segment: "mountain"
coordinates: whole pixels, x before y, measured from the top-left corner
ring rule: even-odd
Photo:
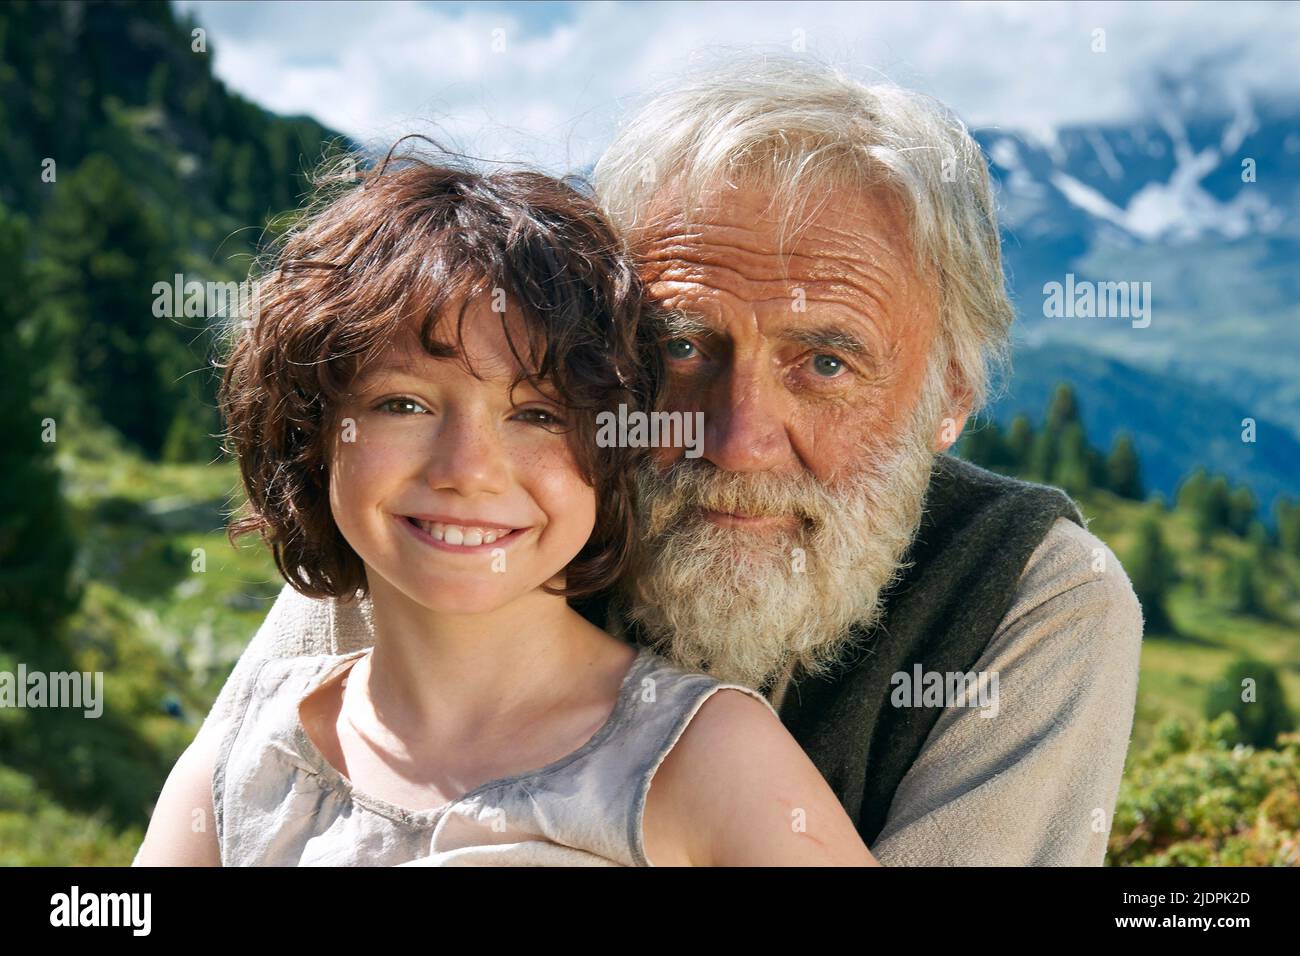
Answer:
[[[1231,108],[1201,109],[1194,86],[1167,84],[1154,95],[1150,118],[1127,125],[1073,126],[1038,135],[998,129],[975,130],[998,184],[1007,273],[1017,299],[1019,346],[1083,348],[1118,360],[1125,367],[1170,377],[1171,390],[1184,383],[1207,388],[1225,403],[1218,411],[1197,404],[1218,421],[1238,413],[1273,423],[1300,438],[1300,230],[1300,107],[1295,103],[1255,102],[1237,96]],[[1044,307],[1046,282],[1065,282],[1069,274],[1078,282],[1150,282],[1151,322],[1144,328],[1122,319],[1048,317]],[[1112,383],[1098,382],[1099,392],[1080,382],[1083,404],[1102,404]]]
[[[1092,439],[1108,444],[1121,428],[1133,434],[1151,487],[1169,493],[1192,468],[1202,466],[1248,483],[1266,506],[1280,494],[1300,492],[1300,218],[1300,103],[1254,100],[1242,94],[1211,95],[1194,81],[1163,79],[1150,90],[1148,116],[1127,124],[1069,126],[1034,133],[989,127],[972,131],[988,156],[998,192],[1006,273],[1017,308],[1015,368],[1008,391],[989,411],[1001,421],[1023,410],[1036,420],[1058,380],[1074,384]],[[1071,317],[1049,307],[1050,282],[1068,289],[1118,282],[1149,293],[1149,319]],[[1252,445],[1239,440],[1244,418],[1256,419],[1258,440]]]
[[[295,208],[308,183],[303,170],[320,158],[323,145],[343,138],[310,118],[277,116],[231,92],[212,74],[214,38],[193,35],[198,23],[175,13],[169,4],[144,0],[38,2],[0,5],[0,133],[0,201],[36,220],[68,175],[90,155],[104,155],[126,175],[134,192],[157,210],[179,247],[209,261],[217,245],[232,238],[235,251],[249,251],[257,241],[237,231],[252,225],[261,228],[269,215]]]
[[[172,460],[211,460],[217,452],[216,374],[210,365],[223,316],[159,309],[156,284],[241,281],[280,214],[297,207],[310,186],[308,174],[325,152],[349,142],[310,118],[277,116],[231,92],[213,74],[213,42],[193,20],[178,16],[167,2],[29,2],[0,5],[0,210],[11,209],[30,225],[26,254],[36,306],[24,320],[32,336],[52,342],[49,374],[60,397],[45,408],[63,423],[85,418],[107,424],[147,455]]]

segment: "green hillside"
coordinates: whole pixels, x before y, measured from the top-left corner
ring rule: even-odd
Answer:
[[[19,2],[0,4],[0,344],[0,429],[8,438],[0,485],[0,673],[102,671],[104,710],[97,718],[64,708],[0,707],[0,863],[95,864],[129,862],[163,779],[277,590],[263,555],[233,551],[222,536],[223,512],[235,483],[232,466],[219,463],[213,358],[223,314],[157,310],[157,283],[241,281],[279,214],[296,208],[322,155],[345,143],[312,119],[278,117],[232,93],[212,73],[213,42],[164,2]]]
[[[234,549],[225,539],[222,515],[233,507],[237,475],[232,464],[169,464],[146,461],[110,432],[89,430],[60,437],[56,461],[78,547],[72,573],[81,601],[52,635],[6,625],[0,645],[0,670],[13,671],[20,660],[30,669],[104,672],[104,716],[94,720],[56,710],[0,709],[0,865],[119,865],[129,863],[143,836],[151,807],[174,760],[189,743],[232,666],[270,607],[280,583],[268,554],[250,542]]]
[[[229,91],[212,73],[213,43],[196,23],[178,18],[164,2],[69,3],[21,0],[0,5],[0,206],[28,227],[23,263],[0,262],[3,271],[24,268],[40,309],[26,322],[49,350],[42,358],[83,416],[109,423],[147,456],[179,461],[209,461],[216,453],[215,377],[210,366],[216,329],[228,315],[191,314],[176,306],[159,313],[156,283],[240,282],[280,215],[297,207],[308,188],[308,171],[344,140],[312,119],[279,117]]]
[[[1075,496],[1092,532],[1105,541],[1123,562],[1135,552],[1143,519],[1154,512],[1162,538],[1176,559],[1179,579],[1169,590],[1167,605],[1175,630],[1144,635],[1142,683],[1133,746],[1140,747],[1153,742],[1155,725],[1165,717],[1201,718],[1206,695],[1232,660],[1250,655],[1276,666],[1292,710],[1300,717],[1300,570],[1299,558],[1278,549],[1268,549],[1268,570],[1259,574],[1259,587],[1269,611],[1247,615],[1236,610],[1230,570],[1233,561],[1253,561],[1252,543],[1229,533],[1213,534],[1207,547],[1198,547],[1195,517],[1179,510],[1165,511],[1160,506],[1126,500],[1102,489]]]

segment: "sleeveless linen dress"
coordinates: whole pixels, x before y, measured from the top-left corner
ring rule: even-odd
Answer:
[[[614,709],[603,726],[580,748],[544,767],[488,782],[439,808],[417,811],[401,808],[359,790],[325,760],[302,726],[297,705],[309,694],[371,649],[342,654],[267,659],[238,690],[231,725],[225,728],[213,774],[213,799],[222,864],[228,866],[650,866],[642,837],[645,802],[653,775],[703,703],[719,689],[737,689],[759,700],[779,719],[766,698],[756,690],[677,667],[649,648],[642,647],[623,680]]]

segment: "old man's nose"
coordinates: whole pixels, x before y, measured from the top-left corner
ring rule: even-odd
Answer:
[[[788,465],[793,453],[786,429],[785,412],[774,389],[746,377],[730,376],[715,388],[705,414],[704,456],[721,469],[734,472],[759,472],[779,469]]]

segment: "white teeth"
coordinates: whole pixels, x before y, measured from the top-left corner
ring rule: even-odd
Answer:
[[[490,544],[508,535],[511,531],[498,529],[486,530],[481,528],[452,525],[435,522],[421,521],[417,519],[417,525],[437,540],[462,547],[474,547],[484,544]]]

